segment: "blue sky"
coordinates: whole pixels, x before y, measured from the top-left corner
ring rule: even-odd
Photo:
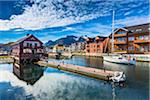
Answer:
[[[55,40],[61,37],[68,35],[83,36],[87,35],[88,36],[93,37],[98,35],[107,36],[109,35],[111,31],[112,15],[112,10],[115,10],[115,28],[120,27],[136,25],[150,22],[149,15],[149,0],[7,0],[0,0],[0,43],[5,43],[13,41],[15,41],[20,38],[26,35],[27,33],[35,35],[45,43],[49,40]]]

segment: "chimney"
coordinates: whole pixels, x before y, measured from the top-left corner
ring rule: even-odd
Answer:
[[[29,36],[31,34],[26,34],[26,36]]]

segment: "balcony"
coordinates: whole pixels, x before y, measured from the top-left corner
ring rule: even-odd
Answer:
[[[115,44],[126,44],[126,41],[119,41],[115,40],[114,43]]]
[[[126,53],[128,52],[125,50],[116,50],[113,52],[119,54]]]
[[[114,37],[123,37],[127,36],[126,32],[125,34],[114,34]]]
[[[90,46],[88,45],[86,45],[86,48],[90,48]]]
[[[139,40],[134,40],[134,43],[150,43],[150,40],[143,40],[137,39]]]

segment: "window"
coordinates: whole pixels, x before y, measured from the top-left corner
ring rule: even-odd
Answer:
[[[32,47],[32,44],[30,44],[30,47]]]
[[[126,38],[117,38],[118,41],[125,42],[126,40]]]
[[[94,48],[94,53],[96,51]]]
[[[142,29],[136,29],[136,32],[138,32],[142,31]]]
[[[144,46],[144,51],[147,52],[148,52],[148,48],[150,48],[148,46]]]
[[[90,51],[91,50],[87,50],[88,54]]]
[[[144,49],[141,45],[140,50],[140,51],[144,51]]]
[[[134,48],[135,47],[132,46],[128,47],[128,50],[134,50]]]
[[[27,43],[27,47],[29,47],[29,43]]]
[[[134,37],[129,37],[128,39],[129,41],[133,41],[134,39]]]
[[[37,47],[37,43],[35,43],[35,47]]]
[[[134,30],[131,30],[131,32],[134,32]]]
[[[116,33],[118,34],[125,34],[127,32],[123,31],[119,31],[119,32]]]
[[[143,36],[139,36],[139,39],[142,40],[149,40],[150,38],[150,36],[145,36],[147,35]]]
[[[32,37],[31,40],[35,40],[36,39]]]
[[[23,49],[23,53],[31,53],[31,50],[29,49]]]

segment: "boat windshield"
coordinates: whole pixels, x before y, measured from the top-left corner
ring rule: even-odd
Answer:
[[[120,76],[120,73],[116,73],[115,76],[118,77]]]

